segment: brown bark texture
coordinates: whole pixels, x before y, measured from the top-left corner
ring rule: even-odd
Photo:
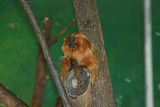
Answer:
[[[99,57],[99,72],[98,77],[95,83],[92,88],[92,103],[91,107],[115,107],[114,101],[113,99],[112,86],[109,71],[108,63],[105,49],[104,45],[103,34],[102,29],[96,4],[96,0],[73,0],[74,9],[75,9],[76,18],[78,26],[80,32],[84,32],[88,37],[91,42],[94,43],[95,46],[97,50],[97,53]]]
[[[5,105],[7,106],[5,107],[30,107],[28,105],[23,102],[23,101],[10,91],[6,88],[0,83],[0,103],[1,103]]]
[[[44,92],[46,84],[46,82],[48,79],[49,78],[46,71],[47,65],[43,55],[43,52],[41,47],[39,43],[38,50],[38,54],[37,67],[36,71],[35,80],[34,91],[32,99],[32,107],[41,107],[43,102]],[[44,37],[49,48],[49,50],[52,44],[53,46],[55,42],[56,43],[61,35],[63,35],[67,30],[72,25],[74,21],[74,19],[73,19],[66,24],[62,30],[58,32],[52,37],[51,36],[52,23],[52,19],[49,17],[44,17],[43,22],[43,26],[42,31],[44,35]],[[61,102],[60,97],[58,97],[56,103],[55,107],[59,107]]]
[[[70,103],[69,102],[63,86],[59,76],[59,74],[53,61],[51,57],[51,55],[45,39],[44,36],[44,35],[41,31],[36,19],[34,14],[33,13],[33,12],[30,5],[29,4],[28,0],[20,0],[21,4],[23,7],[28,17],[29,18],[32,25],[37,35],[37,37],[41,46],[43,51],[44,57],[50,69],[52,76],[53,77],[57,87],[60,95],[62,99],[62,101],[64,105],[64,107],[71,107]]]
[[[44,94],[45,87],[48,76],[45,70],[46,66],[46,64],[45,60],[43,56],[43,52],[41,47],[39,44],[38,49],[38,60],[35,79],[34,91],[32,101],[32,107],[41,107],[42,105],[43,98]],[[49,43],[50,41],[51,25],[51,19],[49,17],[45,17],[43,21],[43,29],[42,31],[45,37],[44,37],[46,40],[48,47],[50,47]]]

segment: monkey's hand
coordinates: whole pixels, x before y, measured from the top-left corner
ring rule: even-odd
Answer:
[[[79,65],[75,59],[69,58],[64,58],[62,62],[66,62],[67,61],[68,68],[63,69],[63,72],[61,72],[61,77],[65,88],[68,95],[73,98],[77,97],[79,95],[83,94],[87,89],[90,82],[90,73],[86,67],[82,65]],[[64,71],[64,70],[68,70],[69,71]]]

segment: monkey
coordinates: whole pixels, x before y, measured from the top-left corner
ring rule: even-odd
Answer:
[[[61,60],[61,80],[63,81],[64,79],[67,74],[70,71],[71,65],[73,69],[73,67],[72,64],[74,64],[75,65],[75,69],[76,69],[76,65],[80,65],[80,66],[83,66],[87,68],[90,74],[90,82],[91,82],[91,84],[94,84],[95,81],[97,77],[98,74],[98,56],[97,56],[97,53],[95,48],[93,44],[94,44],[89,41],[89,40],[85,34],[81,32],[76,32],[76,33],[73,33],[69,35],[66,38],[64,38],[64,41],[62,46],[62,51],[63,51],[64,56],[63,59]],[[74,70],[78,72],[75,73],[76,78],[80,78],[78,77],[79,76],[79,73],[78,73],[80,71]],[[73,62],[71,62],[71,59]],[[77,64],[74,64],[74,63],[77,63]],[[75,60],[76,62],[73,61]],[[74,60],[72,60],[73,58]]]

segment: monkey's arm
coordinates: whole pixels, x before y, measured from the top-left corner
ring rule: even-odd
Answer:
[[[70,64],[69,59],[68,57],[64,57],[61,61],[61,74],[60,74],[62,82],[64,81],[64,79],[68,73],[70,68]]]

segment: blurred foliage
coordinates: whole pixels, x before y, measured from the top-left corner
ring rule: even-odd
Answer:
[[[135,0],[121,0],[117,1],[113,0],[97,0],[97,3],[103,30],[104,34],[105,45],[107,53],[110,70],[111,77],[113,85],[114,97],[115,97],[116,107],[145,107],[145,97],[144,66],[143,45],[144,41],[143,24],[143,1]],[[6,0],[0,3],[0,70],[0,81],[28,104],[31,105],[31,100],[33,92],[34,79],[37,61],[37,51],[38,43],[36,35],[25,14],[22,7],[20,5],[19,0]],[[71,0],[30,0],[30,3],[37,18],[39,25],[42,26],[42,21],[44,16],[50,16],[53,20],[52,36],[59,31],[75,16]],[[160,71],[160,65],[160,47],[159,49],[160,41],[160,18],[159,9],[160,1],[154,0],[153,3],[153,51],[154,77],[155,107],[160,107]],[[60,68],[60,60],[63,55],[61,51],[61,47],[64,37],[72,32],[77,31],[76,22],[72,27],[67,30],[64,35],[62,35],[56,44],[51,47],[51,51],[53,59],[55,62],[58,69]],[[43,107],[52,107],[57,96],[58,96],[58,92],[56,88],[53,80],[50,76],[46,89],[45,96],[43,100]],[[47,69],[47,70],[50,75],[49,69]]]

